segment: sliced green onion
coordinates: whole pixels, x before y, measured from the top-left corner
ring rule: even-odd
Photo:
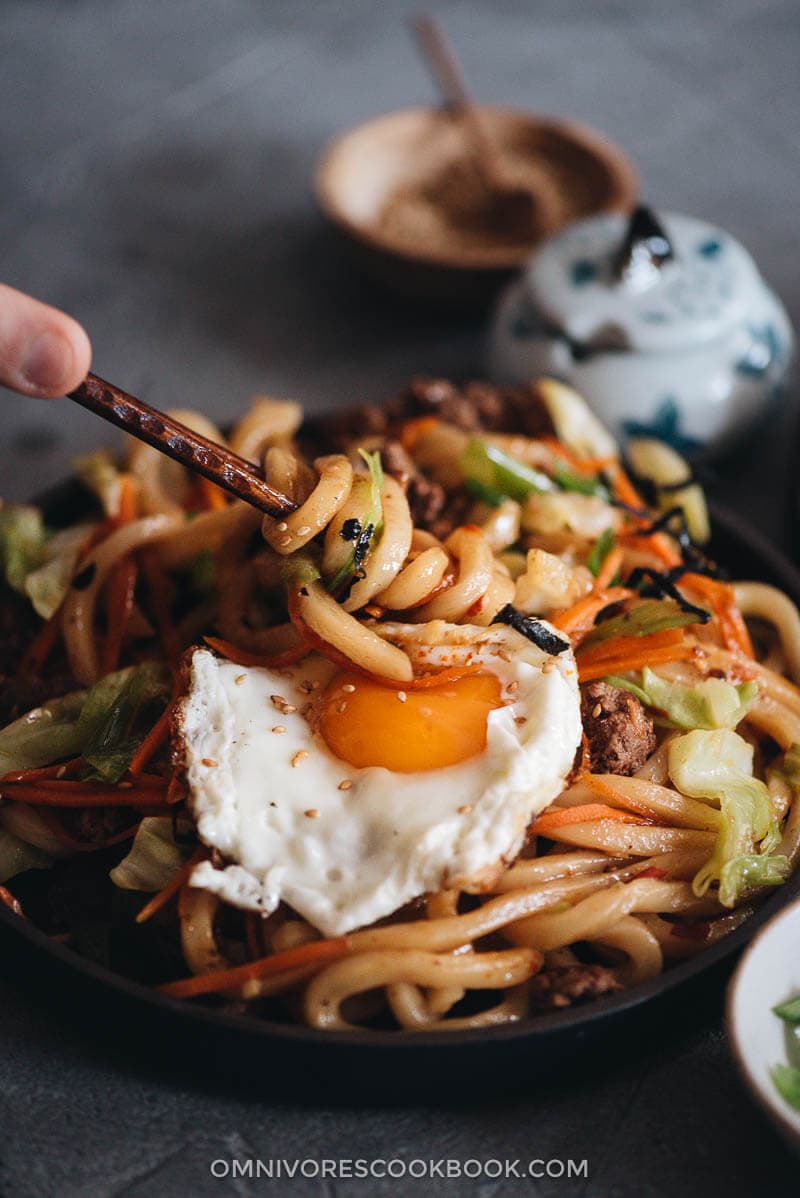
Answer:
[[[653,600],[644,602],[624,614],[604,621],[595,627],[586,639],[586,643],[603,641],[618,636],[643,636],[662,631],[666,629],[687,626],[699,622],[693,613],[683,611],[678,604],[670,600]]]
[[[500,492],[472,479],[465,479],[465,488],[478,500],[493,508],[499,507],[505,501],[506,497]]]
[[[587,558],[586,565],[592,574],[597,577],[604,561],[615,545],[615,534],[613,528],[608,527],[600,536],[593,546]]]
[[[521,502],[528,498],[532,493],[543,493],[555,490],[553,481],[543,472],[532,469],[495,447],[474,437],[468,444],[459,462],[466,484],[476,484],[504,497],[509,497]]]
[[[554,471],[554,479],[563,490],[590,496],[597,496],[607,501],[611,498],[608,488],[599,479],[576,474],[557,464]]]
[[[383,529],[383,517],[381,495],[383,486],[384,476],[379,452],[370,453],[360,448],[358,452],[367,466],[370,478],[370,488],[369,505],[363,520],[352,551],[332,577],[325,582],[329,593],[336,595],[353,583],[358,576],[361,565],[367,553],[380,539]]]

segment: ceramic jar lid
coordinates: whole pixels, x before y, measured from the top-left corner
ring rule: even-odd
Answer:
[[[727,233],[697,218],[675,214],[654,215],[648,208],[637,208],[630,219],[620,214],[605,214],[569,227],[543,245],[526,269],[525,286],[531,304],[554,331],[574,344],[573,353],[621,350],[660,352],[691,348],[718,338],[747,316],[763,285],[754,261],[741,244]]]

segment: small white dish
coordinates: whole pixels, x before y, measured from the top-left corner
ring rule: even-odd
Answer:
[[[776,1064],[789,1064],[784,1023],[773,1011],[775,1006],[800,994],[800,900],[796,900],[767,923],[744,952],[728,988],[726,1008],[726,1023],[729,1042],[740,1073],[753,1096],[794,1149],[800,1152],[800,1112],[783,1099],[772,1078],[772,1069]]]

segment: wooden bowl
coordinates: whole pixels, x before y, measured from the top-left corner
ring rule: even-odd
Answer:
[[[314,177],[315,193],[323,215],[347,238],[364,270],[397,292],[418,300],[441,301],[462,306],[488,302],[495,290],[524,264],[537,242],[510,244],[492,239],[466,245],[448,245],[443,239],[403,234],[385,228],[380,218],[388,199],[400,189],[429,178],[447,164],[470,162],[470,153],[460,121],[445,109],[421,108],[404,109],[370,120],[334,140],[324,153]],[[487,127],[509,163],[534,161],[550,186],[556,201],[557,222],[548,232],[601,210],[630,210],[639,190],[636,172],[625,154],[605,137],[581,125],[507,107],[482,107]]]

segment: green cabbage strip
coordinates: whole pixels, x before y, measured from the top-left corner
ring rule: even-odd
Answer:
[[[170,693],[169,675],[160,663],[146,663],[110,674],[96,683],[87,696],[79,718],[77,730],[83,758],[89,768],[84,775],[88,779],[99,780],[114,784],[122,778],[143,738],[165,707]]]
[[[24,593],[25,577],[43,563],[47,533],[41,511],[37,508],[29,505],[10,505],[0,509],[0,562],[6,583],[20,593]]]
[[[78,720],[88,692],[80,691],[44,703],[0,730],[0,776],[13,771],[40,767],[62,759],[75,756],[81,750],[81,741],[78,732]]]
[[[718,897],[722,906],[733,907],[746,895],[764,886],[778,885],[788,877],[790,865],[787,857],[773,854],[779,840],[779,833],[767,785],[752,776],[753,747],[731,729],[691,731],[673,741],[669,749],[669,775],[676,788],[686,795],[718,804],[722,817],[714,852],[693,879],[693,892],[700,898],[715,881],[719,885]]]
[[[88,536],[96,526],[93,522],[79,524],[55,533],[50,533],[45,527],[40,509],[27,505],[12,505],[0,510],[0,561],[6,582],[15,590],[29,598],[37,614],[46,621],[56,612],[65,597],[77,565],[81,550]]]
[[[81,523],[54,534],[45,544],[43,563],[27,574],[22,587],[38,615],[45,621],[54,615],[65,598],[76,570],[81,553],[89,535],[96,526],[94,523]]]
[[[79,691],[43,704],[0,730],[0,775],[14,771],[35,768],[81,754],[90,767],[85,777],[115,783],[122,777],[141,741],[165,707],[170,691],[169,672],[159,663],[147,663],[111,673],[87,691]]]
[[[176,828],[172,817],[145,817],[140,823],[128,854],[110,872],[109,876],[114,884],[122,889],[154,893],[164,888],[189,859],[193,846],[179,843],[175,835]],[[188,837],[191,833],[191,823],[183,820],[183,828],[178,828]]]
[[[716,730],[724,728],[735,728],[751,709],[758,695],[758,684],[752,681],[737,685],[715,678],[707,679],[691,686],[663,679],[645,666],[639,684],[617,676],[609,676],[604,680],[609,684],[632,693],[645,705],[662,711],[673,726],[689,730]]]

